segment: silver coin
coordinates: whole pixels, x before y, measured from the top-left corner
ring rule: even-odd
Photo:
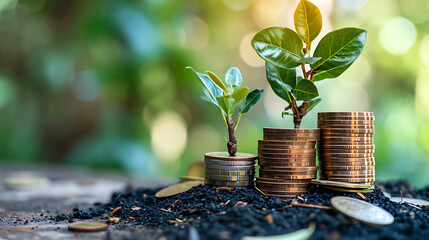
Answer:
[[[231,161],[221,160],[205,159],[205,163],[208,165],[214,165],[231,166],[251,166],[256,164],[256,160],[244,161]]]
[[[381,208],[377,206],[367,202],[360,200],[348,197],[340,196],[336,196],[331,199],[331,204],[334,209],[343,214],[364,223],[372,225],[389,225],[394,222],[394,218],[392,214]]]
[[[428,205],[429,203],[429,201],[424,200],[420,199],[410,198],[405,198],[405,197],[401,199],[401,197],[391,197],[390,200],[394,202],[398,202],[398,203],[402,201],[403,202],[412,203],[410,204],[417,205]]]

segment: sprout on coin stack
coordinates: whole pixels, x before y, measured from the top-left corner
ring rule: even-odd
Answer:
[[[311,50],[312,44],[321,31],[322,27],[322,17],[318,8],[308,0],[300,0],[294,14],[295,31],[285,27],[269,27],[262,30],[255,35],[251,42],[252,46],[260,57],[266,61],[266,74],[268,82],[275,94],[286,101],[287,105],[281,116],[293,116],[294,129],[264,129],[264,140],[259,141],[259,162],[261,167],[260,175],[255,184],[263,193],[273,195],[285,197],[291,197],[305,192],[310,181],[317,176],[317,167],[315,163],[315,144],[319,139],[320,129],[299,129],[304,116],[320,102],[319,93],[315,82],[331,78],[336,78],[349,68],[362,52],[366,38],[366,30],[357,28],[344,28],[330,32],[320,40],[311,57]],[[301,73],[297,73],[297,68]]]
[[[375,129],[374,124],[375,118],[372,112],[320,112],[318,115],[318,126],[321,130],[321,139],[319,143],[319,160],[321,168],[320,179],[342,182],[373,185],[375,177],[375,161],[373,155],[375,147],[373,138]]]
[[[221,112],[228,133],[229,139],[227,145],[228,152],[213,152],[205,154],[205,180],[206,184],[217,186],[236,187],[253,187],[256,168],[257,155],[237,152],[237,139],[235,135],[236,130],[242,115],[250,110],[262,98],[263,90],[257,89],[250,92],[248,88],[240,88],[242,81],[242,76],[238,68],[233,67],[228,70],[225,77],[225,83],[217,76],[213,73],[209,71],[205,74],[197,72],[190,67],[186,67],[192,70],[195,75],[200,81],[204,88],[204,92],[203,99],[214,104]],[[238,115],[234,122],[233,113],[238,111]]]

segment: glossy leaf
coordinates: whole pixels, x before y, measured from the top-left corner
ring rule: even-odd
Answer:
[[[239,113],[242,114],[248,112],[250,109],[252,107],[261,100],[264,90],[262,89],[255,89],[246,96],[245,100],[238,105],[239,109]]]
[[[221,88],[227,95],[228,91],[226,87],[223,82],[219,79],[219,77],[212,72],[211,71],[207,71],[207,73],[211,80],[220,88]]]
[[[314,107],[320,103],[322,99],[320,98],[314,98],[316,99],[312,99],[310,103],[308,109],[307,107],[307,112],[311,111]]]
[[[300,81],[299,81],[295,88],[293,90],[293,95],[295,96],[296,100],[310,100],[318,96],[319,96],[319,94],[317,88],[314,83],[309,80],[305,79],[304,79]]]
[[[269,83],[275,94],[289,103],[292,103],[291,91],[296,84],[296,72],[295,68],[287,69],[279,68],[273,65],[266,61],[266,71],[267,79]]]
[[[225,115],[230,116],[234,113],[234,107],[235,99],[228,95],[226,96],[222,96],[217,98],[217,101],[220,107],[224,113]]]
[[[309,64],[315,63],[317,61],[321,59],[321,57],[305,57],[307,58],[302,58],[300,61],[300,63],[304,63]]]
[[[313,79],[314,82],[318,81],[331,78],[335,78],[339,76],[344,72],[351,66],[353,62],[347,65],[330,69],[328,70],[320,70],[315,72]]]
[[[322,80],[321,75],[325,72],[329,71],[329,73],[325,73],[325,76],[330,77],[334,76],[336,77],[342,74],[357,58],[361,53],[364,47],[366,38],[367,30],[356,28],[344,28],[329,33],[321,39],[314,53],[314,57],[321,57],[322,59],[310,65],[319,75],[318,80]]]
[[[294,16],[294,22],[295,28],[300,38],[309,45],[319,34],[322,28],[322,16],[318,7],[309,1],[305,0],[301,0],[298,5],[295,11]]]
[[[223,96],[223,91],[212,81],[208,75],[196,72],[192,67],[188,66],[186,68],[191,70],[194,74],[200,81],[208,92],[212,99],[216,99],[218,97]]]
[[[243,88],[236,90],[231,96],[235,101],[233,105],[233,109],[234,108],[239,104],[245,99],[249,92],[249,89],[247,88]]]
[[[300,61],[302,54],[303,43],[297,34],[292,30],[288,28],[278,27],[270,27],[262,30],[255,35],[251,42],[252,46],[260,57],[274,65],[278,67],[285,68],[292,68],[300,65],[299,59]]]
[[[236,67],[231,67],[227,72],[225,78],[226,84],[228,87],[229,88],[237,88],[241,86],[242,82],[242,76],[240,70]]]

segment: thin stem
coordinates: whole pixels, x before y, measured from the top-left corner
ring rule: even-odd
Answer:
[[[237,151],[237,141],[234,130],[234,124],[231,116],[228,116],[227,122],[228,128],[229,140],[227,144],[228,151],[230,155],[231,156],[235,156],[235,155]]]
[[[227,118],[227,117],[220,108],[221,113],[223,117],[222,118],[224,122],[226,128],[228,129],[228,125],[226,120]]]
[[[239,114],[234,127],[234,131],[236,131],[237,128],[241,118],[242,113],[241,115],[241,113]]]

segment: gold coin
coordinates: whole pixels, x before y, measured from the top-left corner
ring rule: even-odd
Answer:
[[[275,170],[280,172],[287,171],[316,171],[320,168],[317,166],[313,166],[309,167],[283,167],[282,170]]]
[[[297,187],[304,188],[309,186],[310,184],[310,182],[285,182],[287,183],[281,182],[263,181],[262,181],[259,179],[256,180],[256,185],[259,185],[268,187],[272,186],[273,187],[283,188],[292,187]]]
[[[215,165],[232,166],[252,166],[256,164],[256,160],[240,161],[236,161],[220,160],[206,159],[205,162],[208,165]]]
[[[69,231],[86,232],[92,232],[103,231],[107,230],[109,224],[97,222],[82,222],[80,223],[75,223],[68,225],[68,229]]]
[[[308,133],[315,134],[320,133],[320,130],[318,129],[290,129],[272,128],[263,128],[263,131],[266,132],[271,132],[278,133],[276,132],[289,133],[293,134],[296,133]]]
[[[372,129],[349,129],[339,128],[329,127],[331,128],[327,128],[321,129],[321,135],[330,134],[374,134],[376,130]]]
[[[370,138],[374,138],[374,134],[372,133],[331,133],[323,132],[325,133],[321,134],[321,138],[332,137],[361,137]]]
[[[321,139],[321,141],[326,141],[324,140],[333,141],[338,141],[343,142],[341,141],[348,142],[359,142],[374,141],[374,138],[372,137],[347,137],[329,136],[322,136]]]
[[[263,144],[259,143],[258,145],[258,149],[268,150],[266,149],[275,150],[300,150],[315,149],[315,142],[313,142],[313,144],[292,145],[281,145]]]
[[[350,121],[355,120],[360,121],[358,120],[369,121],[375,121],[375,117],[373,116],[330,116],[327,115],[323,116],[318,116],[318,121],[333,120],[345,120]]]
[[[262,178],[282,179],[287,180],[307,179],[315,179],[317,176],[317,174],[301,175],[276,175],[264,173],[260,173],[259,176]]]
[[[362,167],[369,168],[374,168],[375,166],[375,162],[333,162],[335,163],[329,162],[323,162],[319,164],[321,165],[323,169],[330,170],[335,170],[349,168],[357,168],[359,167],[364,168]]]
[[[375,174],[374,173],[370,174],[362,174],[358,175],[350,174],[338,174],[334,173],[330,174],[326,173],[323,171],[322,170],[321,175],[325,178],[341,178],[354,179],[359,178],[357,179],[364,178],[369,178],[373,179],[375,178]]]
[[[358,126],[363,126],[374,127],[374,121],[360,120],[319,120],[318,122],[318,126],[327,126],[325,127],[333,126],[337,126],[335,125],[342,126],[347,127],[347,126],[351,127]]]
[[[257,155],[246,153],[237,152],[235,155],[236,156],[230,156],[228,152],[212,152],[210,153],[206,153],[205,155],[205,159],[222,160],[238,161],[255,160],[257,159]]]
[[[281,183],[310,183],[311,179],[287,179],[269,178],[258,177],[257,176],[256,181],[268,182]]]
[[[370,144],[368,145],[319,145],[319,148],[324,150],[329,149],[363,149],[375,149],[375,145],[374,144]]]
[[[312,170],[314,171],[283,171],[276,173],[279,175],[285,176],[300,175],[317,175],[317,170]],[[274,170],[272,171],[282,170],[279,168],[260,168],[260,172],[261,170],[265,171],[269,171]]]
[[[189,176],[204,177],[204,172],[205,166],[204,162],[200,161],[196,161],[196,162],[191,163],[188,168],[186,172],[186,175]]]
[[[321,149],[320,148],[319,153],[329,153],[333,154],[338,153],[369,153],[367,154],[375,153],[375,150],[373,149],[346,149],[348,150],[342,149]]]
[[[159,191],[155,194],[155,197],[159,198],[163,198],[173,196],[184,192],[196,186],[198,186],[202,184],[204,182],[200,181],[186,181],[176,184],[172,185],[163,189]]]
[[[360,158],[373,157],[373,154],[371,153],[331,153],[319,153],[319,157],[322,159],[325,159],[326,157],[343,158]]]
[[[374,143],[373,141],[359,142],[355,142],[337,141],[332,141],[324,140],[319,143],[319,148],[323,149],[325,148],[329,149],[330,148],[335,148],[335,146],[362,146],[373,145]]]
[[[308,191],[305,189],[306,190],[296,191],[276,191],[264,189],[259,189],[262,191],[267,194],[272,195],[296,195],[294,196],[304,194]]]
[[[315,166],[316,164],[315,160],[311,160],[313,161],[297,162],[268,162],[260,161],[259,163],[262,168],[262,166],[277,167],[300,167],[311,166]]]
[[[325,170],[324,168],[323,173],[326,174],[349,174],[353,175],[368,174],[374,174],[375,170],[374,167],[373,169],[361,170]]]
[[[373,185],[374,181],[374,179],[372,178],[341,178],[331,177],[327,177],[326,180],[338,181],[342,182],[355,183],[361,183],[371,185]]]
[[[229,181],[253,181],[255,177],[254,175],[237,176],[229,175],[220,175],[208,174],[207,172],[205,179],[212,180]]]
[[[263,184],[259,182],[255,182],[256,186],[261,190],[276,191],[307,191],[309,184],[302,185],[298,186],[290,185],[277,185],[267,184]]]
[[[296,154],[314,154],[316,153],[316,149],[315,148],[311,149],[289,149],[285,150],[267,149],[263,149],[262,148],[258,149],[258,151],[259,154]]]
[[[202,182],[204,181],[204,177],[188,176],[181,176],[180,178],[179,176],[179,180],[180,182],[189,181],[198,181]]]
[[[303,141],[285,140],[258,140],[258,144],[265,145],[283,146],[288,147],[292,147],[296,146],[298,147],[301,145],[314,145],[317,141],[318,140],[310,141]]]
[[[263,140],[270,140],[285,141],[289,141],[304,142],[315,141],[319,141],[320,138],[319,137],[315,138],[317,137],[287,137],[267,136],[263,136]]]
[[[306,153],[259,153],[258,156],[261,157],[281,158],[294,157],[315,157],[316,153],[315,149],[314,151]]]
[[[371,116],[375,115],[371,112],[319,112],[318,115],[319,117],[328,116]]]
[[[350,167],[326,167],[322,166],[321,172],[328,171],[358,171],[369,170],[373,170],[375,169],[374,166],[368,166]]]
[[[346,183],[344,182],[332,181],[326,180],[314,179],[310,181],[312,182],[310,183],[315,184],[323,186],[339,187],[343,188],[356,189],[367,189],[371,187],[371,185],[363,184]]]
[[[228,171],[224,170],[210,169],[206,169],[206,173],[213,174],[226,175],[239,176],[254,175],[256,173],[256,169],[247,170],[243,171]]]

